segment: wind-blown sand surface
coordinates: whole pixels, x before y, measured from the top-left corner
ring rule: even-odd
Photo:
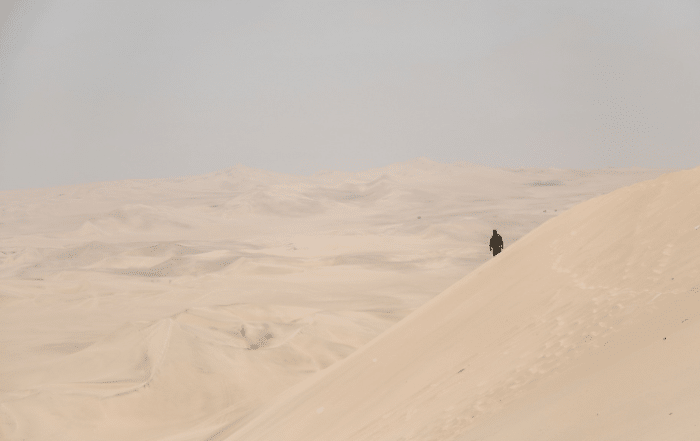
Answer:
[[[0,193],[0,438],[10,440],[393,440],[700,439],[700,352],[696,351],[700,335],[700,168],[667,174],[668,170],[597,170],[494,169],[458,163],[447,165],[421,159],[360,173],[329,172],[303,178],[239,167],[202,176],[168,180],[138,180]],[[494,228],[504,237],[505,250],[493,259],[487,245]]]

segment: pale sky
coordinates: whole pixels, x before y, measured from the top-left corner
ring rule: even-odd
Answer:
[[[206,173],[238,165],[306,176],[324,170],[361,171],[423,156],[439,162],[465,161],[492,166],[523,167],[594,168],[613,167],[686,168],[700,166],[700,2],[696,0],[468,1],[319,1],[37,0],[0,3],[0,190],[53,186],[119,179],[171,177]]]

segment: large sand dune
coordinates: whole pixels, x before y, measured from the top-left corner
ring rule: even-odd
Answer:
[[[588,201],[547,222],[424,305],[369,344],[317,376],[293,388],[228,440],[398,440],[689,439],[700,438],[700,353],[696,350],[700,335],[700,167],[640,183]]]
[[[292,440],[693,439],[699,437],[700,355],[697,351],[700,274],[700,168],[667,174],[662,170],[509,170],[417,160],[361,173],[326,172],[309,177],[294,177],[240,167],[207,175],[173,180],[128,181],[0,193],[0,438],[11,440]],[[506,250],[492,259],[487,240],[495,227],[504,236]]]

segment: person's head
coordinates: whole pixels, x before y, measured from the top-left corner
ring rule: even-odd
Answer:
[[[494,236],[497,235],[497,230],[494,229],[493,232]]]

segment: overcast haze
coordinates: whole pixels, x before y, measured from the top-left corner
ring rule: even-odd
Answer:
[[[118,179],[170,177],[204,173],[239,165],[307,176],[322,170],[360,171],[422,156],[445,163],[460,160],[492,166],[580,168],[627,167],[690,168],[700,165],[700,1],[558,1],[380,2],[84,1],[4,2],[0,8],[0,190],[52,186]]]

